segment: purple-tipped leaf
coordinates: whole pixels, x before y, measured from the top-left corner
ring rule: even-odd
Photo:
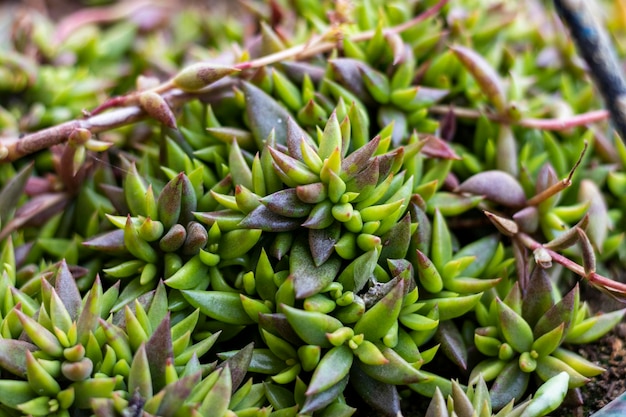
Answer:
[[[470,177],[457,187],[456,192],[462,192],[485,196],[485,198],[496,203],[507,207],[516,208],[523,207],[526,203],[526,197],[523,189],[517,179],[509,174],[502,171],[492,170],[478,173]]]

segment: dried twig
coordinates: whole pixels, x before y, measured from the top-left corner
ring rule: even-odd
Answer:
[[[71,133],[79,128],[86,129],[93,133],[97,133],[133,123],[146,118],[147,114],[137,105],[138,93],[133,92],[123,96],[109,99],[99,106],[84,119],[73,120],[18,138],[0,138],[0,162],[10,162],[27,155],[67,141]],[[238,64],[236,69],[256,68],[293,58],[303,58],[330,51],[336,47],[336,42],[320,42],[312,45],[308,43],[302,44],[277,53]],[[170,105],[173,99],[178,105],[197,97],[198,94],[181,93],[169,80],[149,90],[161,94]],[[386,29],[386,33],[400,33],[433,16],[446,4],[449,0],[440,0],[436,5],[412,19],[397,26]],[[353,35],[349,38],[354,41],[364,41],[370,39],[375,35],[375,31],[367,31]],[[128,106],[105,113],[100,113],[106,110],[123,106]],[[121,11],[114,10],[114,14],[118,12],[129,13],[125,9]]]
[[[544,246],[525,233],[519,233],[515,235],[514,239],[520,242],[526,247],[532,251],[539,249],[546,252],[550,256],[551,260],[561,265],[580,276],[588,280],[590,284],[608,294],[614,298],[622,302],[626,301],[626,284],[621,282],[616,281],[601,275],[594,271],[587,272],[583,266],[560,254]]]
[[[566,130],[576,127],[583,126],[603,121],[608,119],[610,115],[608,111],[604,110],[596,110],[565,118],[552,119],[524,118],[514,121],[500,115],[492,113],[488,113],[478,110],[465,108],[453,107],[446,105],[440,105],[429,108],[430,112],[436,114],[447,114],[452,111],[457,117],[461,118],[476,119],[484,116],[493,121],[497,122],[510,124],[528,128],[534,128],[542,130],[551,130],[555,131]]]

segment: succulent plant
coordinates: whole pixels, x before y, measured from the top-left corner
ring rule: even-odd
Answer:
[[[563,400],[567,392],[568,381],[569,377],[566,372],[562,372],[549,379],[538,388],[533,398],[523,401],[514,406],[514,400],[512,400],[496,414],[492,414],[493,406],[485,381],[481,376],[464,391],[456,380],[452,382],[452,392],[448,397],[448,401],[442,396],[440,389],[436,391],[426,413],[426,417],[447,417],[451,415],[464,416],[474,416],[487,417],[491,416],[532,417],[541,417],[555,410]]]
[[[572,345],[596,341],[624,317],[626,309],[596,315],[580,297],[579,279],[623,301],[626,287],[611,279],[626,260],[623,233],[626,148],[619,138],[607,138],[598,125],[606,118],[564,33],[547,23],[528,19],[541,4],[518,5],[470,0],[326,2],[301,0],[247,3],[243,15],[258,23],[252,34],[241,19],[206,18],[206,11],[173,11],[161,6],[119,4],[98,10],[95,21],[116,21],[106,26],[87,24],[77,14],[58,27],[39,14],[17,20],[2,59],[14,71],[0,74],[0,95],[21,93],[0,107],[0,240],[2,244],[0,290],[0,389],[13,395],[0,398],[0,414],[12,415],[97,415],[349,416],[359,404],[353,393],[382,415],[399,416],[401,395],[434,397],[427,415],[544,415],[558,407],[568,389],[575,389],[603,370],[570,350]],[[244,45],[224,53],[234,41]],[[110,86],[110,99],[98,92]]]

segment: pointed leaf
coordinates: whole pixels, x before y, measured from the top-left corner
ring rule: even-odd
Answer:
[[[290,116],[287,110],[280,106],[277,101],[255,86],[249,83],[245,82],[243,88],[246,100],[246,111],[250,125],[250,129],[255,139],[258,149],[263,149],[263,143],[273,129],[274,130],[276,143],[286,145],[287,129],[287,122]]]
[[[294,278],[294,286],[296,299],[302,299],[318,293],[335,279],[342,263],[338,258],[331,258],[317,267],[313,259],[306,240],[298,238],[292,247],[289,262],[289,269],[290,273]]]

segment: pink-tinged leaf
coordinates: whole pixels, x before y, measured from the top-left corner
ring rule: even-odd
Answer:
[[[564,335],[566,335],[575,316],[578,309],[580,299],[578,283],[562,299],[549,309],[539,319],[533,329],[533,334],[535,339],[548,332],[563,323],[565,322]]]
[[[312,205],[302,202],[298,197],[296,188],[288,188],[269,195],[262,198],[261,201],[265,206],[273,212],[282,216],[293,218],[300,218],[308,215],[312,209]]]
[[[526,197],[523,189],[517,179],[509,174],[502,171],[492,170],[478,173],[472,176],[459,185],[455,191],[468,193],[485,196],[485,198],[506,207],[517,208],[525,206],[526,202]]]
[[[7,223],[10,218],[10,214],[18,204],[19,199],[23,193],[25,189],[33,171],[34,163],[31,162],[23,168],[7,182],[0,192],[0,215],[3,223]]]
[[[19,377],[26,378],[26,351],[34,352],[40,349],[35,345],[26,341],[9,339],[0,339],[0,367],[5,370],[6,370]]]
[[[362,101],[365,103],[369,103],[374,102],[372,98],[364,84],[360,69],[363,65],[362,61],[350,58],[338,58],[329,61],[332,69],[335,80],[351,92]]]
[[[485,210],[484,213],[496,228],[503,234],[507,236],[512,236],[516,235],[519,231],[518,225],[513,221],[509,219],[499,216]]]
[[[13,219],[5,224],[0,233],[0,242],[4,239],[11,233],[24,226],[39,226],[46,223],[50,218],[59,213],[65,208],[71,199],[69,195],[65,193],[50,193],[37,196],[27,202],[17,210]]]
[[[539,225],[539,212],[535,206],[529,206],[525,208],[518,211],[512,216],[513,220],[517,223],[521,231],[528,233],[532,233],[536,232]]]
[[[522,303],[522,310],[523,316],[530,325],[534,326],[538,321],[555,303],[552,287],[547,271],[539,266],[536,266],[531,274]]]
[[[450,146],[442,139],[432,135],[424,135],[421,139],[426,139],[425,143],[421,150],[421,152],[427,156],[434,158],[461,160],[462,158],[458,156]]]
[[[440,123],[440,134],[443,140],[448,142],[452,141],[455,135],[457,126],[456,115],[452,106],[451,106],[448,112],[444,116]]]
[[[555,184],[559,181],[558,177],[554,168],[550,163],[545,163],[540,169],[535,183],[536,193],[538,194],[549,188]]]
[[[405,51],[405,47],[404,42],[400,34],[395,32],[389,32],[385,34],[385,38],[393,54],[393,65],[397,65],[404,57]]]
[[[480,55],[474,51],[468,48],[460,46],[454,46],[450,48],[463,65],[471,74],[481,88],[483,92],[491,102],[499,113],[504,113],[506,110],[506,97],[502,81],[500,77],[492,66]]]
[[[130,212],[126,201],[123,188],[115,186],[108,184],[100,184],[99,187],[107,198],[111,203],[117,213],[126,214]]]
[[[302,341],[291,326],[288,321],[285,315],[280,313],[268,314],[261,313],[259,316],[259,327],[277,336],[294,345],[298,345],[302,343]]]
[[[76,320],[81,309],[82,303],[82,299],[74,277],[70,271],[65,260],[60,261],[59,269],[56,274],[54,284],[55,290],[59,296],[63,303],[72,320]]]
[[[140,105],[147,114],[151,117],[162,123],[166,126],[175,129],[177,128],[176,119],[170,107],[163,97],[157,93],[152,91],[146,91],[139,94],[139,101]]]
[[[341,161],[341,173],[340,175],[342,179],[346,179],[352,177],[365,169],[370,165],[369,161],[376,151],[380,143],[380,136],[378,135],[363,146],[353,152]]]
[[[169,384],[162,390],[164,394],[158,408],[157,415],[173,415],[181,409],[181,405],[186,400],[187,400],[193,390],[198,384],[201,378],[201,370],[185,376],[173,383]]]
[[[596,271],[596,259],[594,249],[591,243],[584,230],[577,227],[576,230],[578,234],[581,248],[583,265],[586,277]]]
[[[120,229],[116,229],[116,230],[104,233],[82,243],[83,245],[88,248],[113,254],[125,252],[124,237],[124,230]]]
[[[249,343],[249,344],[237,352],[237,353],[218,365],[217,369],[227,366],[230,368],[231,374],[232,388],[233,392],[236,391],[239,386],[243,381],[248,371],[249,366],[252,359],[254,347],[254,343]]]
[[[173,358],[173,351],[170,326],[170,317],[168,313],[146,343],[145,346],[154,390],[156,392],[166,386],[166,361]]]
[[[314,146],[314,144],[307,133],[298,124],[294,119],[290,117],[287,122],[286,139],[286,145],[290,156],[303,162],[301,147],[301,140],[303,139],[310,145]]]
[[[323,68],[317,65],[313,65],[305,62],[293,61],[281,62],[281,66],[285,73],[290,79],[298,84],[302,84],[302,83],[306,74],[314,84],[318,84],[324,77],[325,72]]]

